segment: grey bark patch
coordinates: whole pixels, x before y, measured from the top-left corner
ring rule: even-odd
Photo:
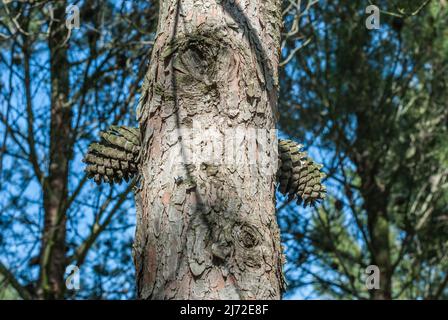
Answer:
[[[236,287],[232,285],[226,285],[224,288],[219,291],[219,299],[224,300],[240,300],[241,298]]]
[[[189,263],[190,269],[193,275],[197,277],[201,275],[204,271],[206,267],[205,263],[204,262],[200,264],[196,261],[194,260],[190,260]]]
[[[226,258],[230,255],[231,251],[232,251],[230,247],[221,245],[216,243],[212,244],[211,250],[214,257],[218,258],[223,261],[226,261]]]

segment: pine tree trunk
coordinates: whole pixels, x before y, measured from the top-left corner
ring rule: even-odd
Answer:
[[[40,276],[37,294],[38,298],[51,299],[62,299],[65,290],[64,275],[66,263],[66,209],[69,161],[72,153],[71,126],[72,111],[67,104],[69,99],[69,65],[67,51],[67,46],[64,42],[67,35],[67,30],[65,26],[65,17],[66,1],[61,1],[54,4],[54,13],[55,21],[52,26],[48,40],[50,52],[51,98],[50,148],[48,174],[45,178],[43,187],[44,219],[44,226],[40,257]]]
[[[175,0],[160,2],[159,24],[151,61],[143,87],[138,113],[144,150],[141,163],[142,180],[136,196],[137,210],[137,226],[134,251],[138,297],[144,299],[279,299],[283,290],[282,257],[279,234],[275,213],[275,173],[277,169],[277,149],[275,132],[278,83],[277,74],[281,19],[281,0],[202,1]]]
[[[370,290],[371,298],[377,300],[388,300],[392,299],[392,271],[390,247],[390,233],[389,218],[387,212],[387,205],[388,201],[387,194],[381,187],[374,183],[370,186],[367,186],[364,182],[363,187],[367,188],[364,190],[365,200],[365,206],[368,213],[368,228],[371,239],[371,264],[378,266],[380,273],[380,288],[376,290]]]
[[[378,266],[380,273],[380,289],[369,289],[370,298],[377,300],[388,300],[392,299],[392,278],[393,272],[391,259],[390,234],[390,226],[387,205],[389,201],[388,195],[390,194],[388,187],[380,184],[376,178],[379,173],[378,163],[375,163],[372,159],[376,153],[371,151],[358,151],[355,157],[355,163],[357,168],[357,172],[361,179],[361,193],[364,200],[364,208],[367,213],[367,225],[370,238],[369,249],[371,257],[371,264]],[[365,150],[365,146],[373,145],[371,139],[376,136],[371,132],[371,127],[368,123],[372,120],[367,117],[365,113],[358,113],[357,116],[358,125],[356,150]]]

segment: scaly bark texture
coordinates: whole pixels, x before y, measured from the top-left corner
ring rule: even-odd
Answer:
[[[40,276],[37,297],[47,299],[62,299],[65,288],[64,275],[66,263],[66,207],[67,194],[68,166],[72,151],[71,126],[72,112],[68,104],[69,94],[69,66],[67,54],[67,45],[63,45],[67,34],[65,26],[65,17],[66,1],[60,1],[54,4],[54,16],[56,20],[51,27],[49,39],[51,84],[51,111],[49,168],[48,173],[44,180],[44,191],[43,198],[45,219],[40,257]]]
[[[277,91],[278,85],[277,74],[281,19],[281,0],[244,0],[236,1],[198,0],[161,1],[158,30],[151,61],[144,84],[138,114],[142,137],[142,153],[140,190],[136,193],[137,211],[137,226],[134,251],[138,297],[144,299],[279,299],[283,290],[282,253],[278,228],[275,216],[275,174],[277,170],[277,149],[275,132]],[[230,160],[226,151],[232,148],[241,161]]]

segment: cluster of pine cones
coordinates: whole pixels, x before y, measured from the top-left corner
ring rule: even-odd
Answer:
[[[92,143],[83,161],[87,164],[86,171],[89,178],[92,178],[98,185],[102,182],[113,183],[120,183],[124,180],[127,181],[138,173],[138,166],[140,151],[140,133],[138,128],[122,126],[111,126],[108,130],[100,133],[102,140],[98,143]],[[298,204],[309,205],[314,204],[325,197],[326,189],[322,182],[322,180],[325,175],[321,170],[322,166],[317,164],[305,154],[307,153],[301,151],[302,145],[298,144],[293,141],[279,139],[278,145],[279,161],[279,166],[277,176],[277,180],[280,192],[285,195],[288,195],[290,200],[297,199]]]

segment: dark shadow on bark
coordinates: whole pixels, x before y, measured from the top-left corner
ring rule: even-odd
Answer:
[[[238,3],[233,2],[233,0],[231,4],[228,0],[223,0],[221,5],[225,12],[229,14],[243,32],[249,43],[252,51],[256,56],[259,67],[263,72],[265,84],[270,92],[273,89],[269,87],[269,84],[274,85],[275,82],[273,69],[270,63],[270,60],[255,29],[253,27],[250,21],[245,14]],[[270,104],[272,113],[275,116],[277,113],[276,107],[272,104],[272,100],[268,99]]]
[[[182,138],[178,142],[180,145],[180,150],[182,158],[181,164],[184,168],[185,176],[184,180],[193,181],[195,184],[195,179],[191,173],[189,160],[188,160],[185,152],[184,141],[181,134],[181,126],[179,114],[179,106],[176,73],[173,63],[173,58],[170,62],[171,84],[172,94],[174,106],[174,116],[175,116],[177,135]],[[204,217],[203,209],[205,206],[204,201],[197,191],[193,190],[195,198],[196,204],[194,215],[191,217],[192,221],[188,224],[187,235],[191,230],[194,225],[195,225],[194,220],[198,219],[202,222],[204,222],[208,230],[208,236],[212,232],[213,226]],[[178,28],[180,16],[181,4],[180,0],[177,0],[174,24],[169,45],[174,46],[176,42]],[[174,276],[178,273],[183,261],[179,261],[175,269]],[[183,252],[188,253],[187,241],[185,238],[183,246]],[[152,296],[159,297],[159,293],[153,291]],[[163,286],[159,289],[163,290]],[[189,257],[182,257],[185,259]]]
[[[194,213],[191,218],[191,222],[188,224],[187,235],[195,226],[197,227],[198,223],[206,227],[207,231],[207,238],[213,238],[214,230],[217,226],[206,217],[207,212],[206,211],[208,207],[213,207],[215,203],[206,203],[197,190],[193,190],[196,203],[196,207]],[[182,137],[181,132],[181,126],[179,114],[179,106],[176,76],[176,70],[174,69],[173,60],[170,61],[171,66],[170,66],[172,94],[174,101],[174,114],[179,137]],[[197,163],[190,164],[185,151],[183,137],[177,142],[180,144],[180,148],[185,175],[187,180],[196,183],[194,176],[191,173],[191,165],[193,165],[196,170]],[[180,18],[181,4],[180,0],[177,0],[174,24],[170,41],[170,46],[174,46],[176,42],[179,20]],[[212,255],[212,265],[222,265],[224,261],[218,258],[214,255]],[[243,297],[241,290],[236,283],[235,288],[239,297]],[[216,202],[225,202],[225,198],[223,194]],[[185,238],[184,251],[188,254],[187,241]],[[180,261],[176,268],[176,274],[177,274],[181,265],[181,261]],[[204,242],[204,249],[208,248]],[[232,215],[237,216],[235,211]],[[196,131],[192,134],[198,134]]]
[[[254,231],[252,232],[248,224],[240,220],[238,214],[227,202],[235,196],[226,192],[221,192],[212,202],[206,196],[204,200],[198,190],[193,190],[186,193],[194,192],[195,204],[194,213],[190,218],[187,229],[186,234],[195,233],[194,229],[198,228],[207,233],[201,250],[207,250],[211,255],[211,262],[206,262],[210,267],[226,265],[232,255],[231,251],[237,250],[236,244],[244,242],[245,250],[251,252],[252,247],[256,247],[251,240],[261,241],[261,237]],[[233,19],[237,24],[239,29],[247,39],[250,49],[263,73],[265,85],[269,93],[273,92],[275,80],[269,57],[264,50],[262,42],[247,17],[238,5],[226,3],[221,4],[223,8]],[[182,138],[179,98],[179,94],[182,95],[182,90],[179,91],[174,62],[176,57],[172,56],[166,62],[171,75],[171,92],[173,100],[173,107],[177,134],[180,138],[177,142],[180,146],[184,178],[189,181],[196,182],[191,170],[191,164],[197,169],[197,163],[190,164],[186,151],[185,142]],[[182,1],[177,0],[176,4],[174,21],[168,46],[175,48],[177,40]],[[189,260],[189,243],[185,237],[181,245],[183,249],[173,273],[168,278],[175,279],[181,268],[183,259],[187,259],[187,264],[191,266]],[[241,230],[246,237],[233,239],[220,235],[224,225]],[[155,298],[163,296],[164,287],[158,287],[154,286],[148,298]],[[236,282],[233,287],[238,297],[243,298],[245,294]],[[272,113],[276,113],[274,99],[268,99]],[[217,181],[224,180],[227,178],[218,174]],[[219,214],[213,214],[214,207],[219,207]],[[226,217],[232,217],[228,221]],[[196,275],[200,277],[203,273]],[[174,54],[183,54],[179,52]],[[247,236],[253,234],[253,237]]]

